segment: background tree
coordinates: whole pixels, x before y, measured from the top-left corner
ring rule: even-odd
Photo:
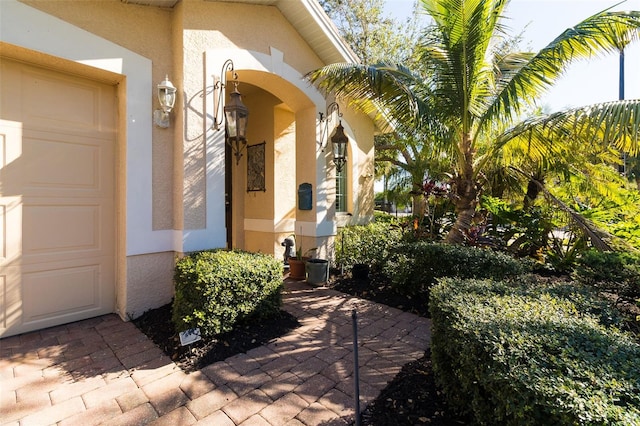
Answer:
[[[385,0],[320,0],[320,3],[328,15],[336,25],[341,35],[360,59],[362,63],[369,64],[384,60],[392,60],[396,63],[412,63],[414,55],[413,47],[420,28],[418,15],[414,12],[411,16],[402,21],[386,15],[384,10]]]
[[[483,177],[496,157],[504,154],[508,147],[519,146],[528,157],[549,162],[570,161],[568,142],[577,140],[582,144],[603,144],[634,154],[638,149],[640,101],[617,101],[569,109],[522,119],[522,115],[553,85],[573,61],[615,51],[622,37],[630,41],[638,39],[640,24],[640,12],[620,12],[604,11],[588,18],[563,32],[539,52],[504,52],[497,48],[506,31],[502,23],[507,0],[421,0],[422,9],[433,18],[433,26],[422,35],[418,45],[421,66],[415,72],[403,66],[384,63],[373,65],[333,64],[310,73],[308,77],[322,89],[347,99],[367,113],[377,113],[410,134],[417,132],[431,136],[433,143],[432,156],[450,159],[456,216],[456,220],[445,241],[453,243],[463,243],[470,228],[483,187]]]
[[[640,156],[633,156],[631,157],[627,157],[627,175],[630,181],[634,182],[636,186],[637,191],[640,192]]]
[[[401,175],[406,178],[396,182],[400,184],[395,188],[402,187],[411,199],[412,213],[422,219],[427,209],[427,202],[424,189],[426,179],[448,181],[446,174],[448,170],[448,160],[435,158],[430,154],[433,149],[433,141],[426,135],[393,132],[376,137],[375,141],[376,157],[376,162],[386,162],[391,164],[398,170],[402,171]]]
[[[425,23],[419,17],[416,0],[413,13],[404,20],[399,20],[385,14],[384,7],[386,0],[319,0],[322,6],[334,22],[340,33],[364,64],[374,64],[384,60],[399,64],[419,66],[419,62],[414,48]],[[399,201],[411,196],[412,202],[412,212],[424,212],[424,202],[420,188],[425,178],[427,169],[422,166],[424,159],[415,143],[405,150],[405,142],[419,142],[414,137],[408,136],[406,141],[401,134],[390,133],[375,137],[376,152],[375,159],[376,178],[383,181],[383,195],[385,205],[393,201]],[[390,180],[394,184],[389,186]]]

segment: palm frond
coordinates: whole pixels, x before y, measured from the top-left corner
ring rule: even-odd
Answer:
[[[629,43],[640,38],[640,12],[601,12],[586,19],[575,26],[566,30],[548,45],[530,58],[526,64],[521,64],[499,85],[501,89],[484,115],[480,127],[489,126],[493,120],[502,119],[510,113],[519,113],[522,107],[529,105],[548,89],[563,75],[569,64],[576,60],[586,59],[608,53],[618,52]]]
[[[423,94],[429,90],[414,73],[405,67],[386,64],[366,65],[343,63],[336,63],[321,68],[308,73],[306,78],[326,93],[333,93],[339,98],[345,99],[353,106],[365,113],[374,116],[385,129],[384,122],[396,128],[407,128],[416,127],[422,115],[432,115],[432,107],[425,101],[429,96],[417,96],[416,92]]]
[[[438,82],[433,91],[438,98],[448,100],[440,106],[448,117],[457,117],[463,133],[468,133],[472,127],[476,117],[485,111],[485,99],[491,93],[492,83],[492,75],[491,64],[486,61],[486,55],[492,36],[499,28],[499,22],[502,11],[507,4],[507,0],[421,0],[424,10],[434,18],[434,27],[429,29],[420,46],[423,53],[421,59],[425,67],[433,73],[433,79]]]
[[[613,251],[610,241],[614,240],[616,237],[599,228],[589,220],[584,217],[548,191],[544,184],[530,176],[529,179],[532,183],[536,184],[547,200],[566,214],[571,219],[572,223],[576,225],[591,242],[594,248],[600,251]],[[521,173],[521,170],[513,169]]]
[[[604,146],[612,146],[621,151],[629,152],[633,155],[640,152],[640,100],[621,100],[565,110],[547,115],[536,116],[523,121],[499,135],[480,161],[487,161],[508,144],[518,144],[527,147],[528,155],[537,158],[549,157],[557,161],[566,160],[567,141],[576,141],[586,144],[600,144]]]

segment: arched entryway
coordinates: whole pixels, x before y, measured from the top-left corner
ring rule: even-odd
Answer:
[[[296,244],[305,250],[316,247],[318,256],[331,259],[332,245],[337,229],[335,206],[336,192],[336,177],[330,149],[319,142],[328,135],[319,113],[326,115],[328,100],[304,78],[304,74],[286,63],[282,54],[271,47],[271,54],[235,49],[215,49],[205,51],[204,107],[202,111],[206,165],[206,183],[199,187],[192,185],[186,193],[197,207],[204,206],[206,229],[185,230],[183,242],[186,252],[212,245],[220,236],[227,247],[271,254],[280,258],[283,253],[282,240],[294,233],[296,237]],[[237,74],[238,89],[249,111],[247,143],[238,162],[226,143],[223,126],[213,126],[215,98],[211,94],[223,71],[226,73],[226,89],[230,94]],[[349,174],[357,184],[348,196],[358,201],[372,184],[360,165],[366,166],[373,157],[373,126],[368,117],[346,110],[340,119],[355,150],[350,150]],[[298,188],[303,184],[310,186],[312,193],[310,209],[298,206]],[[264,173],[264,188],[249,185],[253,173]],[[341,214],[350,217],[360,214],[360,203],[352,202],[353,210]],[[249,160],[250,151],[260,152],[263,147],[264,163],[254,159]],[[224,67],[228,60],[233,61],[233,73]],[[362,145],[356,137],[356,129],[361,133]],[[337,114],[333,114],[332,126],[337,125]],[[191,217],[202,209],[189,210]],[[230,211],[225,214],[227,200]],[[339,217],[341,223],[345,223],[344,217]]]
[[[327,213],[326,188],[320,194],[317,189],[325,187],[326,155],[317,142],[317,108],[304,93],[280,77],[259,71],[236,69],[239,77],[239,89],[250,112],[246,146],[238,157],[230,144],[225,147],[225,177],[227,241],[229,247],[251,251],[269,253],[279,256],[283,251],[280,244],[284,238],[295,233],[298,244],[311,248],[317,245],[317,211],[324,211],[323,219],[329,220]],[[312,210],[298,209],[298,188],[301,183],[311,183],[314,193]]]

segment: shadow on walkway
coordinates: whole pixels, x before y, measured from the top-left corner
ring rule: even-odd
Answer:
[[[359,299],[326,288],[312,287],[303,282],[285,280],[284,309],[299,319],[301,326],[265,345],[208,366],[191,374],[186,374],[130,322],[124,322],[113,314],[0,340],[0,424],[29,425],[82,425],[105,424],[109,425],[154,424],[180,425],[207,424],[219,426],[248,425],[342,425],[352,423],[354,414],[354,373],[352,311],[357,310],[358,324],[361,410],[365,408],[395,376],[405,364],[421,357],[430,342],[430,320],[382,305]]]

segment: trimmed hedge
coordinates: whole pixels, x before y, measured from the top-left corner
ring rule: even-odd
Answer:
[[[417,294],[429,289],[435,283],[437,278],[444,277],[473,278],[491,278],[498,279],[525,274],[531,271],[532,264],[525,260],[516,259],[507,254],[487,249],[422,241],[400,244],[395,247],[383,270],[386,275],[391,279],[392,286],[400,293],[412,295]]]
[[[430,306],[432,318],[432,359],[437,381],[452,406],[458,411],[473,414],[479,424],[530,425],[640,425],[640,346],[630,335],[622,333],[614,326],[619,320],[614,312],[589,289],[570,283],[540,284],[532,280],[519,283],[450,279],[444,279],[432,288]]]
[[[178,260],[176,265],[174,277],[176,292],[173,304],[173,321],[178,331],[199,327],[203,336],[213,336],[231,330],[237,322],[252,317],[267,317],[279,313],[282,302],[281,295],[283,284],[283,263],[270,256],[260,254],[237,251],[216,250],[192,253]]]
[[[402,236],[402,230],[397,226],[390,222],[373,222],[366,225],[355,225],[342,228],[338,233],[335,244],[336,260],[337,264],[344,266],[347,269],[351,269],[354,264],[366,264],[379,269],[384,263],[389,254],[390,250],[399,242]]]
[[[574,273],[575,278],[587,284],[602,290],[613,292],[621,296],[633,298],[640,298],[640,255],[636,253],[602,252],[595,250],[586,251],[578,260]]]

